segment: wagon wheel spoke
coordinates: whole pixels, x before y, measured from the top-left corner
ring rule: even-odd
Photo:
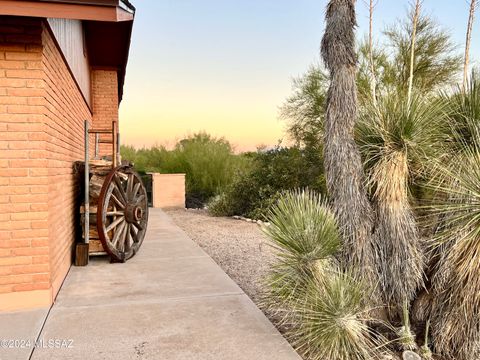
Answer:
[[[132,200],[133,198],[132,193],[133,193],[134,175],[129,173],[127,183],[126,197],[128,201]]]
[[[112,196],[115,196],[121,205],[125,206],[127,202],[123,194],[122,193],[123,190],[120,190],[118,186],[115,183],[113,186],[113,191]]]
[[[106,231],[107,233],[116,227],[121,223],[124,222],[125,218],[124,216],[121,216],[110,224],[106,229]]]
[[[143,226],[138,222],[133,222],[132,225],[133,223],[134,227],[136,227],[138,230],[139,231],[143,230]]]
[[[133,243],[138,243],[138,233],[135,233],[134,227],[132,225],[130,228],[130,232],[132,239]]]
[[[137,182],[135,185],[134,190],[133,188],[133,192],[132,199],[135,199],[136,195],[137,195],[138,191],[140,188],[142,184],[140,183],[142,182]]]
[[[145,199],[145,195],[143,194],[141,195],[135,200],[135,204],[137,204],[137,205]]]
[[[122,209],[126,208],[125,207],[125,205],[113,194],[112,193],[111,197],[118,206]]]
[[[105,214],[108,216],[124,216],[124,212],[122,211],[114,211],[116,210],[108,212]]]
[[[122,199],[123,204],[124,204],[128,203],[126,194],[122,184],[121,181],[117,175],[115,175],[114,178],[115,189]]]
[[[124,231],[126,223],[122,223],[121,228],[117,229],[117,230],[114,235],[112,240],[111,243],[113,247],[116,247],[117,244]]]
[[[129,224],[126,225],[126,229],[124,232],[123,242],[124,246],[124,251],[129,251],[131,248],[130,239],[129,241],[130,235],[130,233],[131,225]]]

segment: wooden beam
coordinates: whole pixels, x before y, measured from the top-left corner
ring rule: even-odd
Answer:
[[[0,0],[0,15],[24,16],[50,18],[58,18],[84,20],[118,22],[123,21],[133,21],[134,15],[118,7],[108,6],[83,5],[77,4],[54,3],[31,1],[5,0]]]

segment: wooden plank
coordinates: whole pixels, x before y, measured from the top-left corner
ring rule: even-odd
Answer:
[[[99,237],[96,227],[90,227],[89,236],[90,239],[99,239]],[[82,232],[82,238],[84,238],[84,234]]]
[[[75,266],[84,266],[88,265],[89,255],[89,244],[79,243],[76,245],[75,258]]]
[[[89,161],[90,166],[94,168],[97,167],[112,167],[112,162],[108,160],[98,159],[93,159]]]
[[[91,239],[89,243],[89,253],[94,253],[105,252],[105,251],[102,244],[100,240]]]
[[[89,133],[96,134],[112,134],[112,130],[110,129],[89,129]]]
[[[106,177],[98,175],[94,174],[90,179],[90,199],[98,199]]]
[[[91,206],[90,204],[89,209],[89,213],[92,214],[90,215],[95,214],[96,217],[97,210],[97,206]],[[82,216],[85,212],[85,207],[83,204],[80,208],[80,214],[82,214]]]
[[[104,256],[108,255],[108,253],[104,251],[100,251],[102,252],[95,252],[89,253],[89,256]]]
[[[84,29],[81,21],[79,20],[70,19],[48,18],[47,20],[58,44],[71,71],[82,93],[84,98],[90,107],[92,106],[91,101],[91,72],[87,52],[86,43],[84,37]]]

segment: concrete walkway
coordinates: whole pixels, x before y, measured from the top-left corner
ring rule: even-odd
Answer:
[[[54,305],[48,314],[45,309],[36,311],[0,315],[0,337],[20,339],[37,335],[44,345],[34,349],[32,354],[28,351],[0,349],[0,359],[43,359],[113,359],[198,360],[202,359],[299,360],[299,357],[263,314],[231,279],[180,229],[161,210],[151,209],[147,235],[140,251],[134,258],[125,264],[110,264],[106,259],[93,259],[88,267],[80,268],[72,267]],[[57,348],[48,348],[48,340],[63,340]],[[42,321],[46,315],[46,321],[40,332]]]

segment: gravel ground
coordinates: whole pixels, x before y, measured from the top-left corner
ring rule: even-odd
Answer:
[[[169,209],[165,211],[173,220],[181,228],[212,257],[217,264],[229,275],[258,306],[260,305],[262,282],[268,270],[268,265],[273,259],[272,250],[265,235],[261,231],[260,227],[256,224],[224,217],[212,217],[204,210]]]

